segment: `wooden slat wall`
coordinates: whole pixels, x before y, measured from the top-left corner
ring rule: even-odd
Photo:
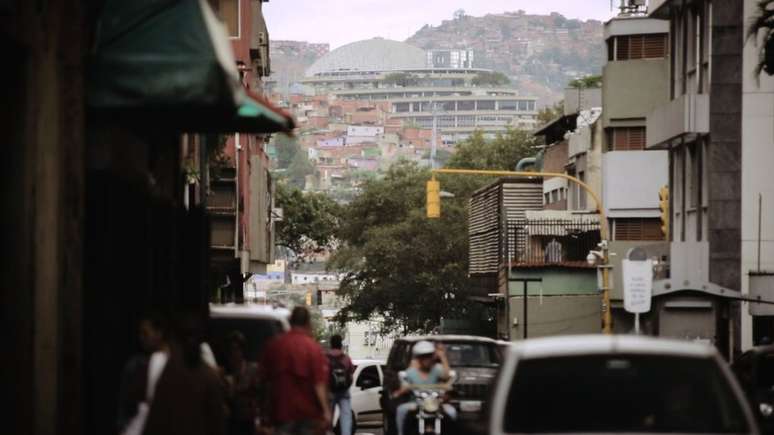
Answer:
[[[617,41],[616,60],[621,61],[626,60],[645,59],[664,58],[667,54],[667,34],[649,34],[645,35],[634,35],[622,36],[616,37]]]
[[[661,241],[665,238],[660,229],[660,220],[657,218],[619,218],[614,220],[614,228],[615,234],[614,239],[621,241]]]

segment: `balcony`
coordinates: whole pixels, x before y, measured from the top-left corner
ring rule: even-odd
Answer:
[[[672,140],[687,136],[691,138],[696,135],[709,133],[709,96],[705,94],[687,94],[678,97],[671,101],[657,108],[647,116],[647,148],[661,148]]]
[[[597,249],[597,245],[600,241],[600,228],[598,218],[594,216],[580,216],[568,219],[552,219],[548,218],[509,220],[508,225],[508,240],[506,257],[509,258],[511,267],[521,268],[548,267],[552,266],[574,268],[594,268],[587,261],[587,256],[591,250]]]

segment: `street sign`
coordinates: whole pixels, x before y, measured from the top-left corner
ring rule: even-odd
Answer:
[[[642,261],[630,260],[622,260],[622,270],[624,297],[624,307],[627,312],[634,313],[644,313],[650,311],[651,307],[651,301],[653,277],[653,267],[652,260],[647,259]]]

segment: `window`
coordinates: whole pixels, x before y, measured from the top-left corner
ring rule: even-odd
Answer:
[[[664,236],[661,231],[659,218],[618,218],[613,221],[614,225],[614,240],[621,241],[657,241],[664,240]]]
[[[716,363],[710,358],[704,358],[657,355],[588,355],[520,360],[514,375],[503,413],[502,430],[507,433],[603,433],[607,432],[630,433],[741,433],[749,430],[744,413],[734,393]],[[556,416],[556,409],[562,409],[562,419]]]
[[[229,36],[233,38],[240,38],[240,33],[239,12],[240,0],[210,0],[210,4],[221,20],[225,25]]]
[[[620,36],[612,38],[608,41],[608,56],[609,60],[617,60],[619,61],[641,59],[663,58],[667,55],[667,34],[648,34],[646,35],[636,35]],[[613,59],[612,51],[615,50],[615,59]],[[611,45],[611,40],[615,40]]]
[[[381,386],[381,382],[379,376],[378,370],[376,366],[372,365],[364,368],[359,374],[356,382],[356,386],[363,389],[368,389],[377,387]]]
[[[464,100],[462,101],[458,101],[458,107],[457,107],[459,111],[470,111],[475,110],[475,101],[469,100]]]
[[[645,127],[619,127],[609,129],[607,133],[608,135],[608,151],[620,151],[645,150],[646,134]]]
[[[476,102],[477,104],[477,110],[495,110],[495,101],[480,100]]]
[[[550,192],[546,192],[545,194],[544,192],[544,202],[546,205],[551,203],[551,199]]]
[[[514,111],[518,109],[518,102],[516,101],[508,100],[504,100],[499,102],[499,110],[507,110]]]
[[[586,190],[582,188],[578,184],[578,199],[579,197],[578,206],[578,210],[585,210],[587,206],[587,194]],[[585,183],[585,172],[579,170],[577,177],[581,182]]]
[[[394,107],[396,113],[402,113],[409,112],[410,110],[410,103],[395,103]]]
[[[526,111],[528,106],[527,101],[525,100],[520,100],[518,103],[518,109],[521,111]]]

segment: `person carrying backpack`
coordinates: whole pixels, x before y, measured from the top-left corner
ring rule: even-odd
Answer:
[[[339,406],[339,421],[340,435],[352,435],[352,429],[353,425],[352,418],[351,396],[349,390],[353,381],[354,366],[349,356],[342,351],[343,339],[339,334],[331,336],[330,341],[331,350],[328,352],[329,372],[330,380],[329,385],[331,393],[331,406]]]

